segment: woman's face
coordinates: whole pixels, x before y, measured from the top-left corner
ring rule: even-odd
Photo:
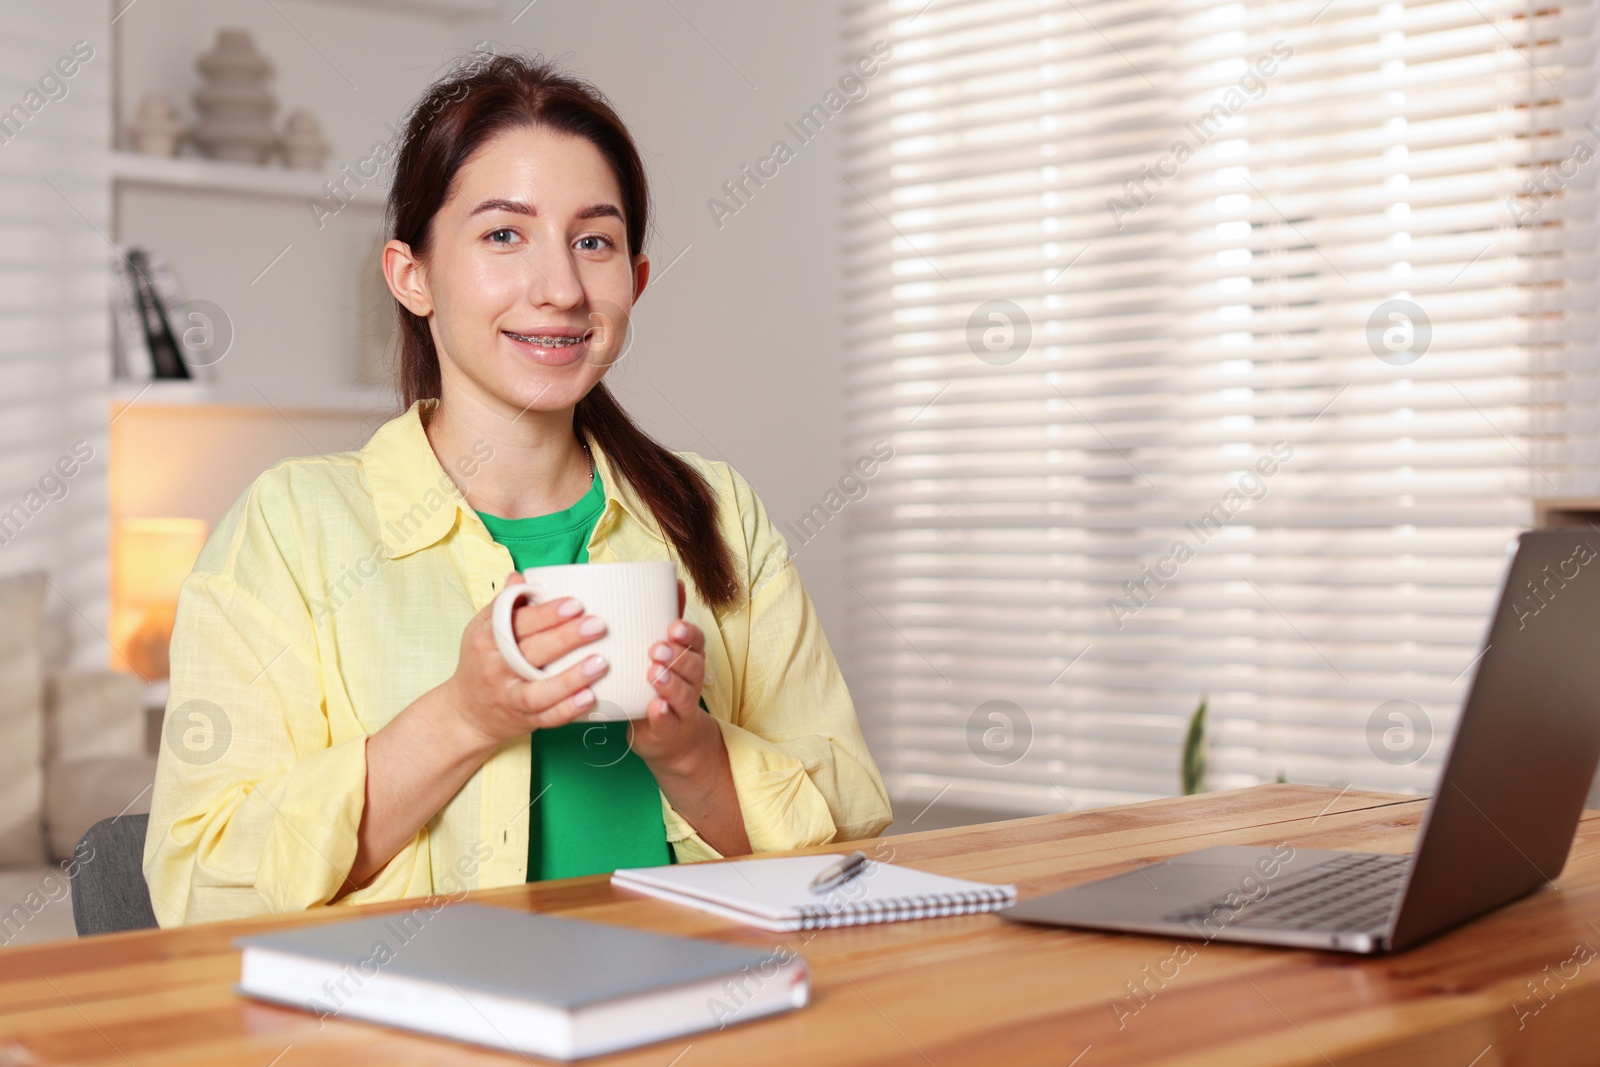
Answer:
[[[485,143],[457,172],[454,189],[432,220],[428,251],[411,284],[417,300],[404,300],[413,313],[428,315],[446,389],[462,385],[520,411],[569,409],[599,381],[621,351],[629,311],[649,276],[646,257],[629,258],[620,189],[603,156],[589,141],[534,126],[505,132]]]

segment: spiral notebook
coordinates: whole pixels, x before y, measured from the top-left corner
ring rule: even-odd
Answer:
[[[996,911],[1016,902],[1015,885],[979,883],[870,860],[862,872],[839,887],[822,893],[811,892],[810,882],[820,872],[838,861],[839,855],[819,855],[618,869],[610,877],[614,885],[769,930],[788,931]]]

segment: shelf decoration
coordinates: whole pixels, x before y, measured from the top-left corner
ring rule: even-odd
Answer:
[[[202,76],[202,85],[192,97],[201,117],[192,132],[192,138],[204,153],[218,160],[257,164],[265,163],[278,146],[278,136],[271,122],[278,103],[265,85],[274,72],[273,64],[257,50],[251,33],[239,28],[220,29],[214,47],[195,62]]]
[[[179,141],[185,130],[183,122],[178,118],[175,105],[169,97],[162,93],[150,92],[143,97],[134,120],[127,129],[127,139],[132,148],[142,156],[169,157],[175,155]]]
[[[329,151],[329,146],[315,117],[308,110],[298,109],[288,115],[281,141],[282,154],[287,165],[295,170],[321,171]]]

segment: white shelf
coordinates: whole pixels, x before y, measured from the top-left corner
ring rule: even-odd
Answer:
[[[320,172],[300,171],[276,165],[253,165],[190,157],[157,157],[122,151],[111,152],[110,173],[117,184],[160,188],[222,192],[293,201],[328,200],[330,196],[323,184],[334,176]],[[342,194],[347,203],[382,208],[387,190],[374,180],[353,193]]]
[[[159,380],[152,382],[114,380],[111,389],[111,404],[117,412],[129,407],[226,407],[255,409],[263,412],[290,411],[329,413],[350,413],[399,412],[399,399],[390,389],[376,387],[347,387],[298,396],[264,396],[252,389],[222,389],[212,383],[188,380]]]
[[[115,406],[123,406],[137,399],[139,403],[164,404],[199,404],[212,402],[212,388],[209,382],[190,380],[158,380],[150,382],[138,382],[114,378],[111,384],[111,398]]]
[[[500,12],[500,0],[322,0],[322,2],[395,12],[427,15],[443,18],[459,18],[497,16]]]

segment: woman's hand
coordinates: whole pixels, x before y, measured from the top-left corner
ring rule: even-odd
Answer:
[[[504,741],[536,730],[564,725],[593,709],[595,694],[589,686],[608,671],[609,663],[600,655],[588,656],[558,674],[539,681],[526,680],[511,669],[499,652],[492,627],[492,602],[470,620],[463,633],[457,670],[444,685],[470,738],[489,751]],[[597,616],[584,614],[581,602],[569,597],[538,603],[520,602],[512,614],[512,631],[527,662],[540,668],[605,634],[605,623]],[[525,581],[522,573],[513,570],[505,585]]]
[[[670,804],[696,831],[705,842],[724,856],[745,855],[752,851],[720,725],[698,707],[705,676],[705,634],[697,627],[681,619],[687,598],[682,580],[678,581],[678,620],[670,625],[665,640],[651,647],[651,662],[646,668],[657,695],[649,704],[645,718],[630,721],[629,745],[646,763]]]
[[[681,619],[686,601],[685,585],[678,580],[678,620],[670,625],[664,640],[650,647],[651,661],[645,669],[657,696],[648,704],[646,717],[630,722],[629,745],[659,777],[664,773],[692,776],[705,757],[724,751],[719,727],[698,707],[705,676],[705,635],[700,628]]]
[[[609,669],[603,658],[594,655],[543,681],[526,681],[504,662],[492,630],[492,602],[468,622],[462,636],[457,669],[449,679],[418,697],[366,741],[367,779],[356,852],[349,874],[334,900],[366,885],[451,798],[502,742],[536,730],[565,724],[593,707],[595,697],[589,685]],[[550,602],[516,607],[511,624],[524,657],[540,668],[603,634],[605,625],[571,597]],[[507,577],[507,586],[525,580],[515,570]],[[585,669],[596,659],[601,660],[591,673]]]

